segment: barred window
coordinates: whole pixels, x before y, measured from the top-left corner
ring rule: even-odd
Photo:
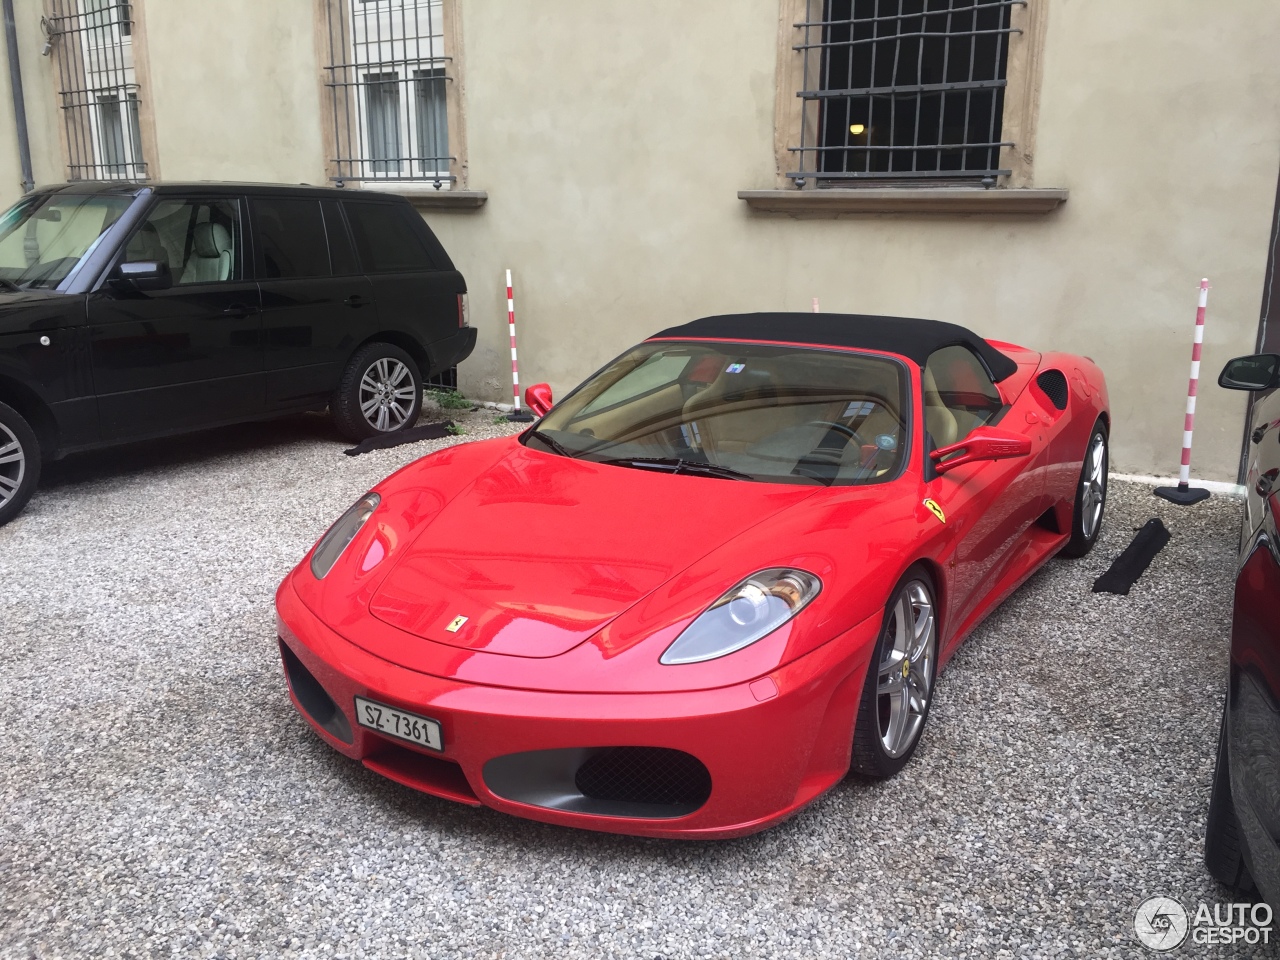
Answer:
[[[140,129],[140,90],[135,74],[132,3],[113,0],[49,0],[50,15],[44,19],[57,65],[58,89],[62,110],[70,181],[115,179],[146,180],[148,176]]]
[[[447,99],[450,57],[444,51],[443,0],[330,0],[326,11],[329,64],[325,81],[330,93],[332,137],[331,179],[338,181],[422,180],[441,188],[452,184]]]
[[[1022,31],[1010,26],[1011,8],[1028,0],[806,0],[802,43],[795,48],[803,55],[802,103],[804,112],[799,145],[788,148],[798,167],[786,174],[800,186],[813,177],[819,186],[848,186],[857,181],[970,182],[993,186],[997,177],[1011,173],[999,166],[1001,148],[1014,145],[1001,139],[1009,34]]]

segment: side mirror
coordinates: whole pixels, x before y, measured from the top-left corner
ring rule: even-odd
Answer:
[[[162,261],[132,261],[121,263],[113,273],[112,279],[126,288],[140,291],[169,289],[172,285],[172,277],[168,264]]]
[[[977,461],[990,461],[1028,456],[1032,452],[1030,439],[1011,432],[995,428],[979,427],[961,441],[934,451],[930,454],[937,473],[942,474],[960,465]]]
[[[551,387],[546,383],[541,383],[527,387],[524,397],[525,406],[537,416],[541,417],[551,408],[553,404]]]
[[[1236,358],[1227,362],[1218,379],[1219,385],[1223,388],[1254,391],[1269,389],[1280,384],[1277,376],[1280,372],[1280,356],[1272,354],[1264,354]]]

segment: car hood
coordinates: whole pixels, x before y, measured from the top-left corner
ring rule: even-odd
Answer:
[[[393,565],[369,600],[368,611],[380,621],[419,637],[455,648],[529,658],[555,657],[575,647],[694,562],[751,527],[813,495],[817,488],[728,480],[598,464],[551,455],[515,444],[448,502],[391,558]],[[407,666],[397,649],[369,651]]]

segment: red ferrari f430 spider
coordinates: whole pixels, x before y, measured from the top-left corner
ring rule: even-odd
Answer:
[[[721,838],[757,832],[796,812],[853,771],[878,779],[901,771],[921,740],[940,669],[981,619],[1054,554],[1083,555],[1099,536],[1107,488],[1109,410],[1104,376],[1088,358],[988,341],[959,326],[932,321],[852,315],[777,313],[710,317],[662,331],[608,364],[552,408],[546,385],[530,388],[527,398],[541,420],[516,437],[461,444],[422,458],[378,484],[335,523],[278,589],[279,643],[292,700],[323,741],[380,774],[433,795],[556,824],[658,837]]]

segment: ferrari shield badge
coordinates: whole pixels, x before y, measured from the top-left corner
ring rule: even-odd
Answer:
[[[447,632],[455,633],[467,622],[468,618],[464,616],[456,616],[446,628]]]
[[[924,500],[923,504],[940,522],[945,524],[946,521],[944,512],[937,502],[930,498]]]

